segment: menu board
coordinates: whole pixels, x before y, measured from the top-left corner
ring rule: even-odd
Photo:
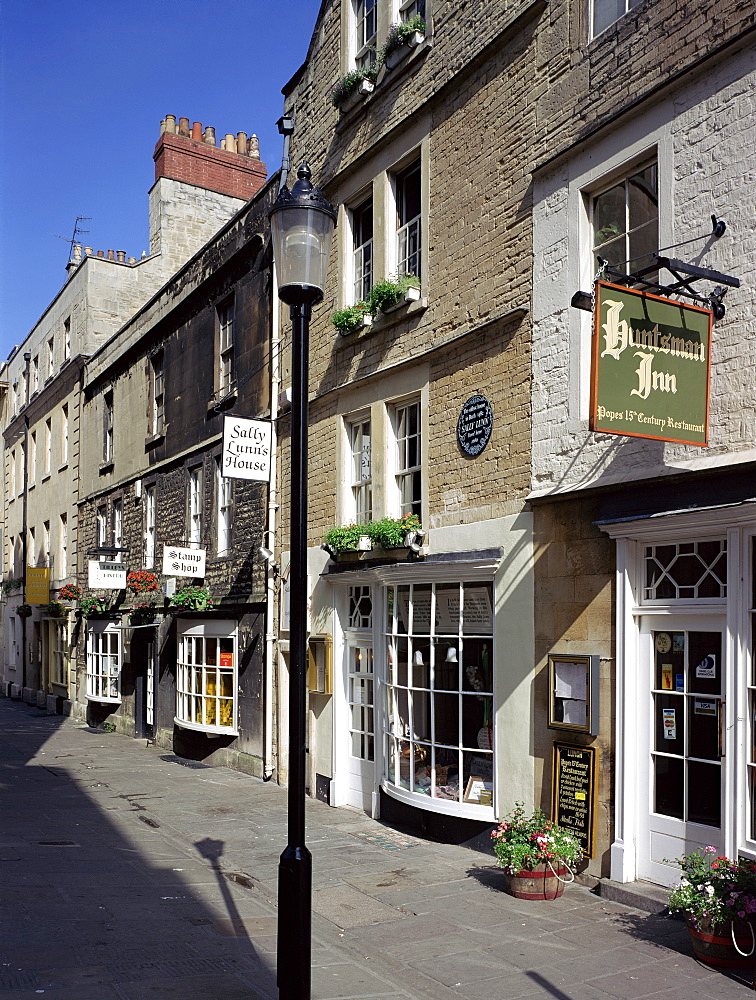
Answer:
[[[555,743],[553,747],[552,776],[552,820],[574,835],[580,843],[587,858],[593,858],[595,849],[596,788],[598,757],[598,748]]]

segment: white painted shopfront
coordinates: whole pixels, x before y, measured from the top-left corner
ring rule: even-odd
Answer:
[[[731,858],[740,854],[756,858],[754,723],[756,696],[753,659],[754,549],[756,542],[756,501],[737,505],[605,523],[601,526],[617,543],[617,659],[615,840],[612,846],[611,877],[621,881],[640,879],[670,885],[680,877],[676,865],[665,862],[697,847],[710,845]]]

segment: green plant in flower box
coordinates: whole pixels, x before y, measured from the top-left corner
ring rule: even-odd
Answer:
[[[85,597],[80,600],[80,609],[83,616],[88,617],[94,614],[102,613],[108,610],[108,603],[104,598],[90,597]]]
[[[380,62],[385,63],[388,56],[397,49],[408,42],[415,32],[426,34],[426,21],[421,15],[417,14],[405,21],[391,24],[386,40],[381,49]]]
[[[323,542],[334,552],[357,550],[360,536],[367,536],[373,544],[385,549],[404,547],[406,537],[409,532],[421,528],[420,518],[414,514],[407,514],[400,518],[385,517],[379,520],[334,527],[327,532]]]
[[[213,607],[213,602],[207,588],[194,585],[195,586],[186,586],[177,590],[171,598],[171,602],[172,606],[185,610],[206,610]]]
[[[368,298],[369,307],[373,313],[384,312],[399,304],[404,298],[409,288],[421,288],[420,279],[411,274],[405,274],[394,278],[387,278],[373,285]]]
[[[370,305],[364,301],[360,301],[353,306],[338,310],[332,315],[332,322],[338,333],[342,336],[347,336],[357,332],[364,327],[364,317],[370,314]]]

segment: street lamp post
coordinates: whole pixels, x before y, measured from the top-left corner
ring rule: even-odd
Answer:
[[[277,977],[280,1000],[309,1000],[311,979],[311,922],[312,858],[305,844],[307,590],[307,493],[309,324],[312,306],[322,300],[336,211],[310,182],[311,170],[303,162],[291,191],[284,185],[270,213],[271,229],[279,298],[290,306],[292,325],[292,393],[290,451],[291,485],[290,518],[290,614],[288,842],[279,862],[278,899]]]

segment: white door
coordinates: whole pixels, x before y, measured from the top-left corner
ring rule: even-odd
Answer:
[[[644,616],[641,621],[641,698],[639,726],[641,761],[638,877],[670,886],[680,878],[677,865],[664,863],[698,847],[713,845],[720,854],[723,850],[722,822],[726,760],[724,756],[724,619],[715,616],[699,615],[692,617]]]
[[[369,812],[373,812],[373,797],[375,789],[375,683],[372,645],[369,641],[348,639],[345,645],[345,674],[348,709],[348,724],[345,735],[347,742],[346,754],[347,760],[347,804]]]

